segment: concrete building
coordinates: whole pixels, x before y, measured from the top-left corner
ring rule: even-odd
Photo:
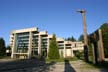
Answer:
[[[28,29],[24,29],[16,30],[12,31],[10,35],[10,45],[12,49],[11,58],[28,58],[36,56],[42,56],[47,57],[49,48],[49,42],[53,36],[54,35],[48,35],[47,31],[39,31],[38,28],[26,28]],[[77,50],[83,50],[83,45],[85,45],[81,42],[76,42],[66,41],[62,38],[57,38],[57,40],[56,40],[58,44],[59,48],[59,52],[61,57],[73,57],[74,55],[74,53],[73,52]]]

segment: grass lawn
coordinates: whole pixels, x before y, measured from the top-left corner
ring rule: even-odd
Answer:
[[[86,63],[88,64],[92,67],[97,68],[103,68],[108,69],[108,62],[104,62],[96,64],[94,64],[91,62]]]
[[[0,59],[10,59],[12,57],[8,56],[0,56]]]
[[[71,58],[66,58],[54,59],[46,59],[46,62],[50,62],[54,61],[55,62],[64,62],[64,60],[74,61],[79,59],[77,57],[73,57]]]

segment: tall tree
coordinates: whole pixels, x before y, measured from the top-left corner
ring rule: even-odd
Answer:
[[[104,23],[100,28],[102,31],[103,44],[104,48],[105,57],[108,57],[108,23]]]
[[[66,38],[67,41],[76,41],[76,40],[73,36],[71,37]]]
[[[84,35],[82,33],[78,39],[78,41],[84,41]]]
[[[53,34],[53,37],[50,42],[49,49],[48,58],[51,59],[59,59],[60,57],[59,53],[59,49],[56,41],[56,36],[57,35]]]
[[[9,45],[5,48],[11,50],[11,47]]]
[[[5,42],[3,38],[0,38],[0,56],[4,56],[6,53]]]

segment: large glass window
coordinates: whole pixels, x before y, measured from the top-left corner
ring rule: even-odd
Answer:
[[[16,52],[19,53],[27,53],[28,51],[29,39],[29,32],[25,32],[27,33],[19,33],[17,34],[16,47]]]

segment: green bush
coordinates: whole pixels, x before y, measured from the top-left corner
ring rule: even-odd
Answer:
[[[78,51],[74,51],[75,56],[80,59],[84,59],[84,52],[82,51],[76,50]]]

